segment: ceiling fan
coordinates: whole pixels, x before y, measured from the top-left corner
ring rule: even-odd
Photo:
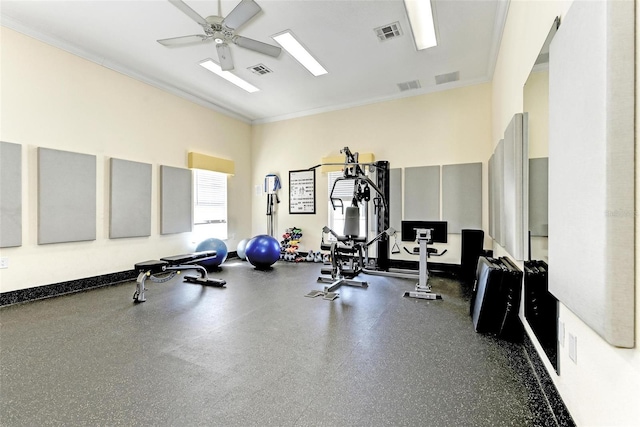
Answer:
[[[274,57],[279,57],[282,48],[235,34],[235,31],[247,22],[263,9],[253,0],[242,0],[225,18],[215,15],[204,18],[196,12],[181,0],[167,0],[172,4],[197,23],[202,26],[205,34],[200,34],[157,40],[160,44],[168,47],[184,45],[199,42],[215,41],[221,68],[225,71],[233,70],[234,66],[229,43],[233,43],[241,47]]]

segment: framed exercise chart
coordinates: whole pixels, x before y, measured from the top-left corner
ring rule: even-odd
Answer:
[[[315,169],[307,170],[289,171],[289,214],[315,214]]]

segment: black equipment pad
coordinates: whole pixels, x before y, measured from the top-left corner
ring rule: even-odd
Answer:
[[[226,285],[226,281],[220,279],[202,278],[197,276],[185,275],[184,280],[188,282],[202,285],[218,287],[222,287]]]
[[[169,266],[168,262],[161,260],[149,260],[147,261],[141,262],[134,265],[135,270],[140,273],[149,271],[153,274],[155,273],[162,272],[164,267]]]
[[[192,263],[200,260],[204,258],[211,258],[217,255],[217,251],[203,251],[187,254],[177,255],[166,257],[161,258],[162,261],[166,261],[171,265],[178,265],[188,263]]]
[[[477,332],[491,333],[503,338],[514,341],[521,341],[523,330],[518,315],[518,311],[521,295],[522,271],[507,258],[495,259],[481,256],[478,261],[475,284],[472,296],[470,309],[474,327]]]

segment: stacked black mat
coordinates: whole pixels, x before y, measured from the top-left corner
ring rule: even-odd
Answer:
[[[557,333],[558,305],[557,300],[548,290],[548,266],[545,261],[526,261],[524,267],[525,272],[524,293],[524,313],[528,323],[531,327],[537,338],[553,365],[557,368]]]
[[[470,312],[475,330],[480,333],[492,334],[510,341],[520,342],[523,338],[523,327],[518,315],[521,298],[523,273],[512,261],[505,257],[496,259],[482,256],[478,260],[476,275],[471,301]]]

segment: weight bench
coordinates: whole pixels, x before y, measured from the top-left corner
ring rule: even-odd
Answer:
[[[134,265],[134,269],[138,272],[136,287],[133,297],[134,302],[138,303],[146,301],[145,294],[145,282],[148,279],[155,283],[163,283],[169,281],[177,274],[184,270],[196,270],[200,276],[185,275],[184,280],[190,283],[219,287],[226,286],[226,280],[215,279],[209,278],[206,268],[195,263],[214,259],[217,255],[216,251],[204,251],[198,252],[161,258],[160,260],[150,260],[138,263]]]

